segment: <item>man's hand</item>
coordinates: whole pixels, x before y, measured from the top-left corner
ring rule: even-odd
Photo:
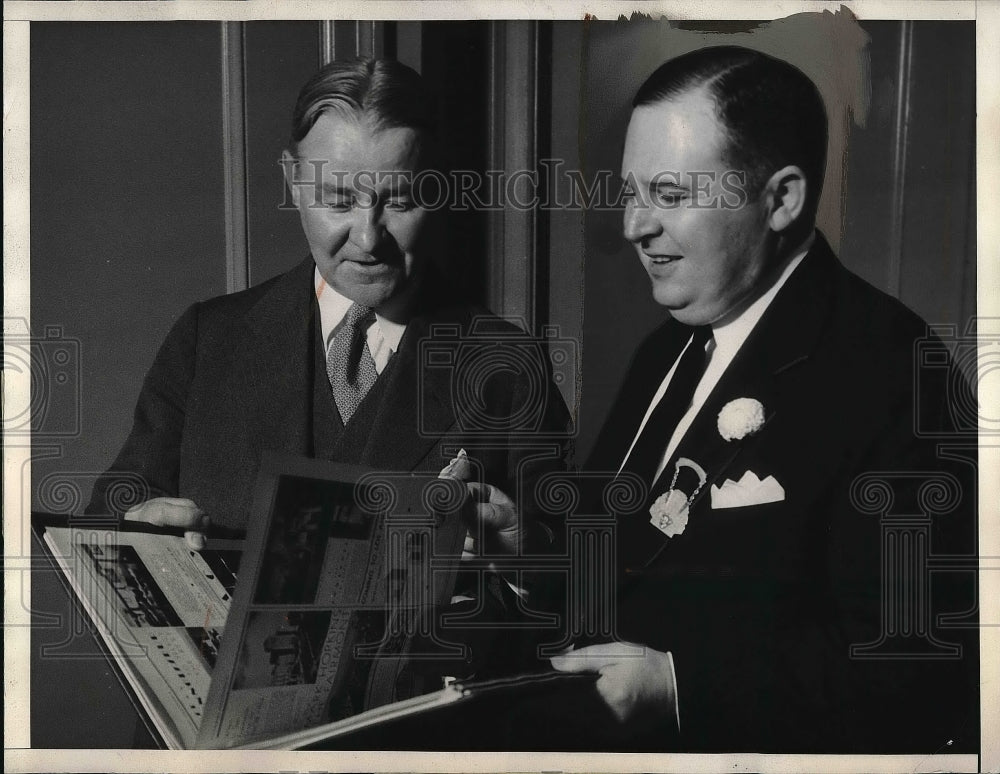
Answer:
[[[473,467],[464,449],[456,456],[438,476],[464,482],[467,488],[470,508],[468,509],[470,525],[478,528],[481,524],[489,553],[513,554],[517,552],[521,536],[519,515],[514,501],[506,494],[495,486],[470,480],[474,475]],[[467,540],[466,552],[475,553],[474,541]]]
[[[130,509],[123,515],[126,520],[144,521],[157,526],[183,529],[186,542],[192,549],[200,551],[205,548],[206,538],[204,532],[209,526],[209,518],[191,499],[160,497],[151,499]]]
[[[670,655],[647,647],[630,643],[614,642],[589,646],[554,657],[550,662],[556,670],[567,672],[597,672],[600,676],[596,684],[599,693],[620,723],[629,725],[630,730],[643,730],[676,718],[676,688]]]
[[[509,496],[495,486],[469,481],[466,485],[474,508],[474,522],[482,525],[488,553],[516,554],[521,537],[519,516],[515,504]]]

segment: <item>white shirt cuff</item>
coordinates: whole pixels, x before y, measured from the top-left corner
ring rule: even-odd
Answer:
[[[674,717],[678,734],[680,730],[679,699],[678,696],[676,671],[672,653],[668,651],[666,655],[668,659],[670,669],[673,691],[673,703]]]

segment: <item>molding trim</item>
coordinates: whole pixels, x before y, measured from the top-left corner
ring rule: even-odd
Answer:
[[[221,86],[223,109],[223,139],[227,292],[231,293],[246,289],[250,283],[250,264],[248,234],[247,158],[246,129],[244,22],[221,22]]]
[[[505,199],[512,196],[530,199],[536,192],[536,186],[517,185],[511,190],[511,182],[537,172],[538,82],[538,48],[539,24],[534,21],[491,22],[489,65],[489,169],[504,171]],[[523,319],[530,332],[539,321],[536,317],[537,220],[536,207],[516,208],[506,202],[503,208],[490,213],[487,240],[487,256],[488,302],[494,312],[502,316]]]
[[[913,24],[911,20],[901,21],[898,59],[897,80],[898,86],[893,133],[892,188],[891,195],[892,208],[890,218],[890,234],[888,264],[888,290],[896,298],[900,298],[902,287],[903,236],[905,208],[906,167],[908,150],[908,132],[911,115]]]
[[[347,59],[358,57],[369,57],[378,58],[395,56],[395,23],[383,21],[332,21],[328,20],[319,22],[319,51],[320,67],[338,58]]]
[[[321,21],[319,24],[319,65],[321,67],[337,58],[334,21]]]

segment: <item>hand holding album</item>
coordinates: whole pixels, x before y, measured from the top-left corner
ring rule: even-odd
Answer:
[[[184,530],[184,536],[187,543],[192,549],[199,551],[204,549],[206,544],[206,532],[210,523],[209,517],[190,498],[156,497],[134,506],[125,513],[124,518],[131,521],[144,521],[156,526],[180,529]]]
[[[583,647],[554,657],[550,662],[556,670],[564,672],[595,672],[600,674],[596,684],[597,691],[621,724],[629,724],[632,729],[649,727],[676,717],[676,689],[671,655],[632,643],[610,642]]]
[[[473,534],[482,534],[486,539],[488,553],[516,554],[521,537],[520,522],[516,504],[505,492],[490,484],[473,481],[474,469],[465,450],[461,449],[458,454],[440,473],[440,477],[464,482],[468,491],[470,508],[466,512]],[[475,538],[467,538],[465,551],[475,555]]]

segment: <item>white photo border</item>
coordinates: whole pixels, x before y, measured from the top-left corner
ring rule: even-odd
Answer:
[[[54,20],[87,21],[362,19],[583,19],[587,13],[601,20],[628,17],[634,12],[680,19],[772,19],[803,12],[849,10],[860,19],[923,19],[976,20],[978,316],[1000,317],[1000,112],[1000,0],[849,0],[842,2],[712,0],[708,1],[542,2],[499,0],[432,0],[347,2],[312,0],[175,0],[168,2],[43,2],[16,0],[4,4],[3,54],[4,258],[4,316],[30,319],[29,292],[29,46],[31,21]],[[9,771],[192,771],[586,771],[793,772],[1000,771],[1000,732],[1000,700],[994,686],[1000,685],[1000,627],[981,627],[981,747],[979,755],[901,756],[860,756],[496,753],[341,753],[240,751],[196,752],[113,750],[31,750],[30,745],[29,615],[30,585],[30,446],[9,444],[5,438],[3,467],[4,563],[4,715],[5,769]],[[1000,541],[1000,482],[986,471],[1000,471],[1000,446],[980,445],[980,610],[992,620],[1000,620],[1000,572]],[[4,376],[4,405],[27,405],[28,380]],[[980,383],[980,404],[985,407],[1000,407],[1000,382],[995,378]]]

